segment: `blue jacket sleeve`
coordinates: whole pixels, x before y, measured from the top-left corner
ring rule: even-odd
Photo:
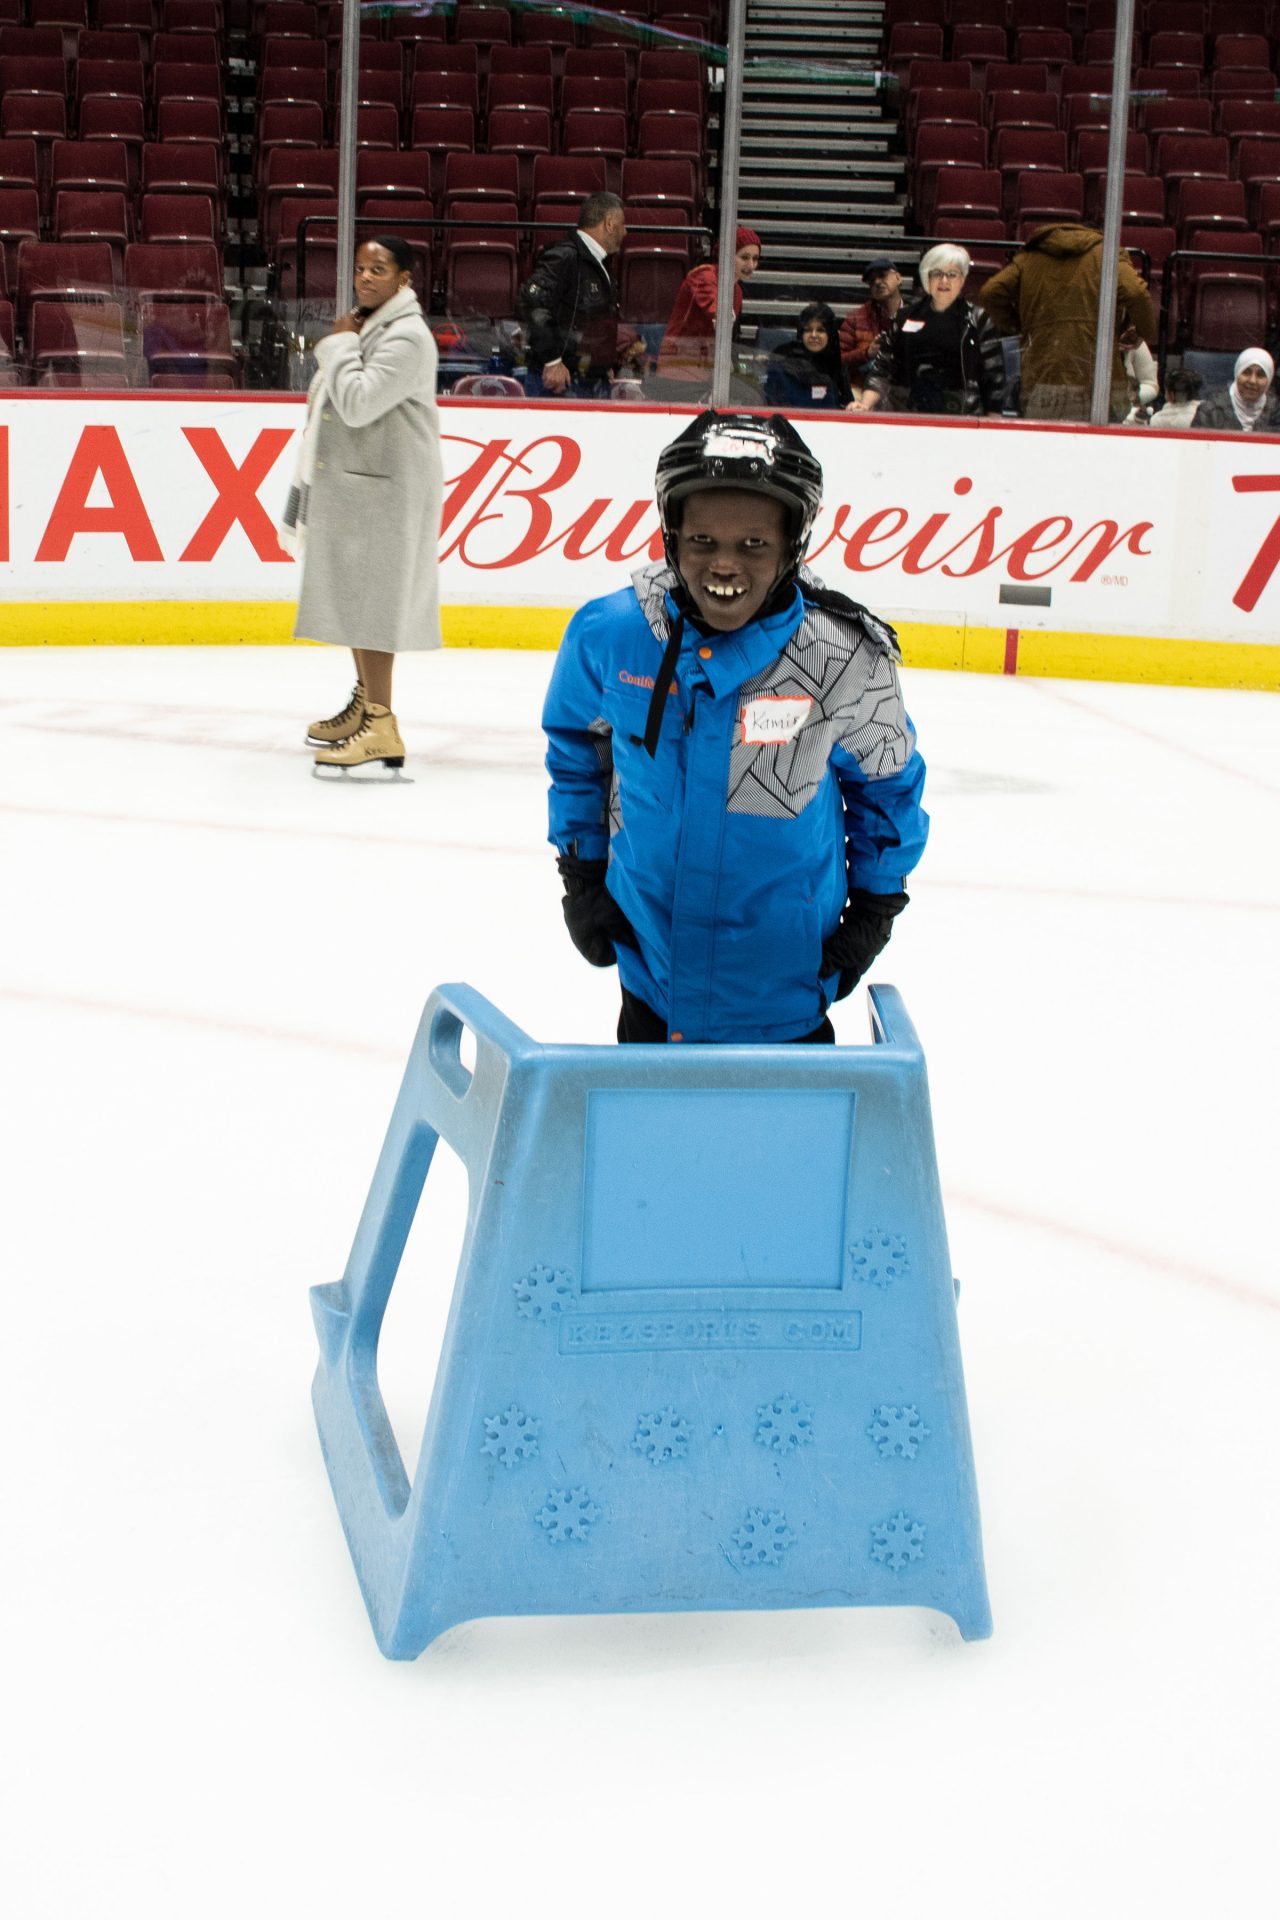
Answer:
[[[925,768],[908,721],[910,752],[901,768],[878,776],[870,774],[853,755],[838,747],[833,751],[832,766],[840,785],[844,805],[850,888],[875,893],[895,893],[904,890],[906,880],[921,858],[927,840],[929,821],[922,804]]]
[[[583,608],[572,618],[560,648],[543,709],[543,726],[547,739],[546,767],[550,778],[548,837],[561,853],[572,851],[583,860],[606,859],[609,848],[608,809],[613,770],[611,732],[604,719],[599,663],[592,645],[592,608]]]

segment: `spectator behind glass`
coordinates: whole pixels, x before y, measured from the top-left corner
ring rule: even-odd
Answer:
[[[765,374],[763,391],[766,404],[781,409],[848,409],[853,403],[849,380],[841,361],[834,311],[824,303],[812,302],[801,311],[796,325],[796,338],[779,346],[771,356]]]
[[[621,357],[616,290],[606,262],[620,250],[626,233],[625,211],[619,196],[601,191],[583,201],[576,233],[542,251],[529,279],[521,286],[516,300],[525,335],[530,395],[607,397]]]
[[[1020,377],[1023,415],[1029,419],[1086,421],[1090,418],[1101,279],[1102,234],[1080,223],[1064,222],[1037,228],[1008,265],[985,282],[977,298],[1003,333],[1019,335],[1021,346]],[[1156,317],[1145,285],[1123,251],[1117,263],[1117,345],[1113,353],[1110,418],[1121,421],[1129,404],[1118,341],[1132,331],[1150,346],[1156,339]]]
[[[1201,401],[1194,422],[1196,428],[1205,430],[1274,433],[1280,431],[1280,407],[1271,389],[1275,371],[1271,355],[1262,348],[1248,348],[1237,357],[1232,385],[1227,389],[1211,393]]]
[[[659,352],[655,393],[667,399],[692,402],[709,393],[714,369],[715,317],[718,294],[718,270],[716,262],[706,262],[692,269],[681,282]],[[733,291],[733,322],[736,331],[743,304],[742,283],[753,274],[760,262],[761,246],[758,234],[748,226],[737,226],[735,236],[735,283]]]
[[[999,414],[1003,406],[1005,386],[1003,350],[990,316],[964,298],[961,290],[971,269],[970,257],[963,247],[943,243],[929,250],[919,264],[919,279],[926,290],[901,307],[890,329],[882,337],[866,392],[853,409],[867,411],[884,402],[894,411],[943,415]]]
[[[1150,349],[1135,329],[1130,329],[1118,338],[1127,383],[1130,405],[1124,424],[1147,424],[1151,417],[1151,409],[1159,394],[1158,366]]]
[[[870,296],[868,300],[848,313],[840,328],[840,354],[852,387],[859,391],[866,385],[882,333],[892,324],[902,304],[902,276],[887,255],[870,260],[865,271],[865,282]]]
[[[1165,400],[1163,407],[1153,414],[1149,423],[1151,427],[1166,430],[1188,429],[1195,423],[1202,386],[1201,374],[1192,370],[1181,368],[1171,370],[1166,374],[1164,386]]]

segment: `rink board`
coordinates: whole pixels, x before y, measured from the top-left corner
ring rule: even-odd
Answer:
[[[973,671],[1280,688],[1280,442],[1237,435],[1171,434],[988,422],[805,415],[800,426],[824,464],[827,491],[808,557],[820,576],[897,624],[911,664]],[[273,535],[293,475],[303,402],[285,395],[15,393],[0,397],[0,558],[6,565],[0,644],[284,644],[292,639],[298,568]],[[440,552],[447,645],[553,649],[572,610],[662,553],[650,481],[658,452],[689,415],[669,409],[455,401],[441,407],[446,490]]]

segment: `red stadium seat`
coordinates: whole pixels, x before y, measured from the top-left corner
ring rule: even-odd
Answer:
[[[685,159],[652,159],[641,156],[624,159],[622,171],[622,196],[626,205],[670,205],[684,208],[693,220],[699,211],[700,203],[695,172]],[[535,193],[537,189],[537,175],[535,170]]]
[[[230,335],[227,307],[206,302],[142,301],[139,314],[143,354],[151,373],[181,373],[188,376],[219,373],[237,376],[239,364]]]
[[[975,89],[926,88],[913,97],[915,136],[923,126],[954,125],[972,125],[979,126],[984,124],[984,95]]]
[[[912,197],[916,221],[925,233],[931,230],[936,178],[940,167],[957,165],[974,168],[985,168],[988,157],[988,136],[985,128],[968,126],[927,126],[921,130],[915,146]]]
[[[993,132],[1006,127],[1058,130],[1061,125],[1061,102],[1059,96],[1049,93],[1030,93],[1000,89],[987,94],[987,123]]]
[[[598,76],[566,75],[561,84],[560,101],[562,114],[577,110],[595,110],[628,113],[633,98],[639,101],[645,86],[662,88],[673,84],[684,88],[688,83],[640,82],[636,89],[631,89],[626,81],[615,76]],[[693,110],[701,112],[701,100],[698,94]],[[651,104],[662,105],[663,101],[659,99]]]
[[[1034,170],[1020,176],[1015,193],[1013,215],[1017,239],[1024,241],[1038,228],[1049,224],[1080,222],[1083,217],[1084,182],[1081,176],[1075,173]]]
[[[578,204],[592,193],[606,190],[606,166],[601,156],[571,156],[538,154],[535,158],[533,174],[533,195],[535,200],[553,196],[572,199]]]
[[[460,109],[470,114],[472,121],[472,137],[474,142],[475,123],[479,120],[479,81],[474,72],[448,70],[444,71],[419,71],[413,75],[410,92],[410,112],[412,117],[420,108],[441,109]]]
[[[407,152],[389,153],[366,150],[357,155],[357,197],[362,206],[364,196],[375,194],[385,201],[393,198],[404,202],[406,215],[416,212],[414,203],[429,203],[431,199],[431,179],[430,156],[424,152]]]
[[[126,249],[124,264],[124,285],[131,296],[147,295],[151,300],[168,300],[224,302],[220,256],[213,244],[187,243],[158,244],[135,242]]]
[[[504,108],[527,108],[545,112],[550,120],[555,110],[555,87],[549,74],[499,73],[491,72],[488,83],[487,100],[489,114]]]
[[[1162,133],[1207,134],[1213,131],[1213,107],[1211,101],[1181,96],[1168,99],[1155,99],[1140,104],[1140,124],[1152,142]]]
[[[519,170],[519,202],[526,209],[531,203],[534,159],[539,154],[550,154],[552,146],[551,116],[546,110],[535,108],[494,108],[489,117],[487,146],[490,154],[516,156]]]
[[[954,57],[969,63],[974,87],[984,89],[987,69],[994,62],[1005,62],[1009,56],[1008,33],[1003,25],[966,22],[956,22],[953,29],[952,46]]]
[[[1062,70],[1075,61],[1071,34],[1063,29],[1037,26],[1022,26],[1017,28],[1015,35],[1015,58],[1018,63],[1040,65],[1046,70],[1049,87],[1056,92],[1059,88]]]
[[[5,285],[17,285],[17,251],[21,242],[38,240],[40,233],[40,212],[38,195],[34,187],[0,187],[0,256],[4,260]]]
[[[450,152],[446,157],[443,203],[448,216],[451,201],[459,199],[472,201],[491,200],[519,203],[519,170],[514,156]]]
[[[19,244],[17,268],[17,310],[20,330],[27,335],[32,307],[45,302],[113,301],[117,293],[111,247],[103,242],[64,244],[28,240]]]
[[[311,152],[303,150],[276,148],[269,157],[260,216],[260,234],[268,253],[272,252],[279,233],[280,208],[285,199],[322,198],[327,199],[336,196],[338,188],[338,152],[333,149]]]
[[[1243,182],[1185,178],[1180,183],[1172,217],[1181,245],[1188,245],[1193,233],[1213,230],[1242,233],[1248,226],[1245,188]]]
[[[323,112],[314,102],[289,105],[270,103],[261,109],[258,120],[254,154],[257,183],[260,191],[265,181],[267,158],[274,149],[300,148],[306,150],[316,150],[322,146],[324,137]]]
[[[447,164],[450,158],[456,155],[473,153],[475,144],[475,130],[474,119],[469,109],[460,107],[440,108],[418,106],[412,112],[410,145],[413,150],[425,151],[430,155],[432,171],[432,197],[439,202],[443,202]]]
[[[1044,93],[1050,90],[1049,75],[1044,63],[992,63],[987,69],[985,82],[987,91],[998,89],[1003,90]]]
[[[1085,213],[1087,219],[1101,218],[1109,155],[1110,133],[1087,128],[1081,130],[1076,142],[1075,168],[1083,177],[1085,184]],[[1130,131],[1125,136],[1125,173],[1147,173],[1150,153],[1146,134]]]
[[[142,190],[144,194],[203,195],[209,199],[214,212],[216,234],[221,234],[223,222],[222,147],[209,143],[185,142],[175,146],[153,143],[144,144],[142,159]]]
[[[56,373],[66,376],[62,384],[129,385],[121,309],[114,301],[74,302],[41,299],[30,313],[29,344],[31,362],[41,384],[53,384],[40,377]]]
[[[386,104],[359,104],[357,108],[357,130],[356,143],[358,149],[370,148],[393,152],[399,149],[400,116],[396,109]],[[341,114],[335,111],[334,122],[334,139],[336,144],[341,138]]]
[[[918,59],[942,60],[944,51],[942,26],[936,23],[911,24],[903,22],[890,27],[885,62],[886,67],[893,72],[900,86],[905,85],[912,61]],[[966,57],[964,50],[959,50],[956,57]],[[958,34],[965,30],[958,27],[954,30]]]
[[[222,136],[222,117],[217,103],[209,100],[163,99],[156,104],[156,140],[166,143],[189,141],[218,144]]]
[[[952,166],[939,169],[935,189],[933,229],[938,232],[942,220],[961,222],[970,216],[976,219],[999,218],[1003,226],[1001,176],[997,170]]]
[[[561,129],[561,150],[566,157],[599,156],[605,161],[609,191],[620,192],[622,162],[628,151],[626,114],[577,109],[563,118]],[[696,166],[701,154],[701,121],[697,116],[649,112],[641,121],[637,141],[637,152],[651,157],[667,157],[675,151],[688,156]]]
[[[156,245],[213,243],[215,236],[215,215],[212,203],[206,196],[165,193],[143,194],[139,206],[139,229],[143,243]]]

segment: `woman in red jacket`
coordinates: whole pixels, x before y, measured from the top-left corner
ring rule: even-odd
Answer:
[[[663,397],[696,402],[709,392],[714,365],[716,308],[718,293],[718,268],[714,261],[694,267],[681,282],[661,346],[656,370],[659,380],[681,384],[674,391],[668,390]],[[737,226],[735,234],[735,284],[733,290],[733,311],[735,328],[743,305],[742,283],[757,269],[761,255],[760,236],[748,226]]]

